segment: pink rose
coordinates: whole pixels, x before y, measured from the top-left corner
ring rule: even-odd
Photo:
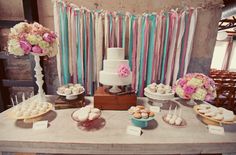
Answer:
[[[180,79],[178,83],[182,88],[187,82],[185,79]]]
[[[186,95],[190,95],[194,93],[196,90],[197,89],[191,86],[185,86],[184,89],[184,91]]]
[[[32,47],[30,43],[24,40],[20,40],[20,47],[24,50],[25,54],[28,54],[30,52]]]
[[[130,69],[128,65],[120,65],[118,71],[119,76],[122,77],[128,77],[130,73]]]
[[[40,53],[38,54],[42,53],[42,49],[37,45],[35,45],[34,47],[33,45],[32,52],[35,53]]]
[[[213,96],[209,94],[207,94],[205,98],[206,101],[211,101],[213,98]]]
[[[43,38],[43,40],[49,43],[53,42],[56,38],[56,37],[55,33],[51,32],[52,33],[44,33]]]

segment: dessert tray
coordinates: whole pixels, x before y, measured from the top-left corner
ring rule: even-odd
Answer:
[[[143,106],[132,106],[128,111],[128,112],[131,116],[131,120],[133,125],[143,128],[146,128],[148,126],[148,122],[154,119],[155,114],[148,109],[147,109]]]
[[[202,120],[205,124],[212,125],[222,125],[220,124],[230,125],[236,123],[236,115],[232,114],[230,115],[232,115],[230,120],[228,120],[220,119],[222,120],[216,119],[217,117],[216,115],[215,117],[207,115],[203,113],[202,113],[201,109],[202,111],[201,105],[195,105],[193,108],[197,115],[198,113],[199,117],[200,115]],[[225,110],[230,112],[230,111],[223,108],[217,108],[215,107],[218,113],[219,112],[220,114],[220,111]]]
[[[24,120],[25,123],[31,123],[38,120],[42,120],[41,119],[43,116],[44,115],[53,109],[53,105],[51,103],[47,102],[41,102],[39,103],[35,102],[29,103],[25,102],[27,103],[22,103],[17,105],[10,111],[10,115],[15,119],[20,120]]]
[[[182,119],[180,124],[179,125],[173,124],[171,124],[166,120],[167,114],[162,117],[162,118],[164,122],[171,126],[176,127],[183,127],[187,126],[187,122],[182,118],[180,119]]]
[[[84,127],[88,127],[92,125],[93,121],[99,118],[100,118],[101,114],[101,111],[100,110],[96,108],[92,108],[91,106],[87,106],[83,107],[75,111],[71,114],[71,118],[75,121],[79,123],[80,125]]]
[[[133,125],[143,128],[146,128],[148,126],[148,122],[155,119],[153,118],[155,117],[150,117],[146,119],[143,118],[139,119],[138,119],[134,117],[132,117],[131,120]]]
[[[73,100],[79,97],[77,96],[81,94],[82,94],[86,91],[85,90],[80,84],[67,84],[69,85],[65,85],[58,88],[57,93],[57,94],[61,96],[65,96],[67,100]]]
[[[149,85],[144,89],[144,95],[149,98],[153,105],[156,105],[161,107],[163,102],[164,104],[165,102],[174,98],[174,94],[175,94],[172,90],[170,86],[162,84],[159,84],[153,83]]]

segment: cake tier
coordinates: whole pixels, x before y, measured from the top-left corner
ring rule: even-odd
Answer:
[[[110,59],[123,60],[124,58],[124,48],[108,48],[107,51],[107,59],[110,60]]]
[[[104,69],[103,70],[107,72],[114,72],[118,71],[118,70],[121,64],[122,65],[128,65],[128,60],[104,60],[103,62],[104,68],[103,66]]]
[[[104,71],[100,71],[100,83],[104,84],[105,85],[113,86],[114,85],[120,86],[127,85],[131,84],[132,80],[132,73],[131,71],[128,77],[121,77],[117,74],[119,73],[113,73]]]

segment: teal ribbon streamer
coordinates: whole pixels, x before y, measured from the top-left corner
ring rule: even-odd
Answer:
[[[140,97],[141,94],[140,89],[142,88],[141,86],[142,82],[143,66],[144,50],[144,41],[145,33],[144,35],[145,31],[145,18],[147,17],[142,17],[141,26],[142,26],[141,31],[141,40],[140,45],[141,43],[140,53],[140,57],[139,72],[138,87],[138,92],[137,92]]]
[[[131,15],[130,27],[129,32],[130,30],[129,41],[130,39],[129,44],[129,48],[128,55],[129,57],[128,56],[129,61],[129,65],[132,71],[132,58],[133,44],[133,23],[135,19],[134,15]]]
[[[83,15],[83,30],[84,28],[83,35],[83,53],[84,57],[83,59],[84,63],[83,68],[84,66],[84,82],[85,80],[84,84],[86,90],[87,89],[86,84],[88,82],[87,79],[87,73],[86,75],[87,69],[87,41],[86,34],[87,36],[86,29],[86,13],[84,10]]]
[[[166,30],[164,42],[163,54],[162,58],[162,62],[161,67],[162,67],[161,72],[161,83],[164,83],[165,77],[165,67],[166,59],[167,47],[168,49],[167,44],[168,38],[169,28],[168,30],[169,26],[169,13],[165,13],[166,19]]]
[[[78,81],[81,85],[82,83],[82,64],[81,60],[82,60],[81,56],[81,52],[80,47],[81,49],[80,34],[80,25],[79,20],[80,22],[80,15],[78,10],[77,13],[76,24],[77,40],[77,67],[78,77]]]
[[[90,64],[90,72],[89,72],[91,84],[90,82],[90,95],[93,95],[93,75],[92,77],[93,73],[93,55],[94,57],[93,48],[93,31],[94,33],[93,28],[93,23],[92,12],[90,12],[90,52],[89,50],[90,54],[90,62],[89,60]]]
[[[61,32],[62,36],[61,39],[62,37],[61,43],[62,41],[62,62],[63,74],[63,78],[64,84],[68,84],[70,79],[69,70],[69,66],[68,62],[69,58],[68,41],[68,19],[67,15],[66,10],[67,9],[65,5],[62,11],[62,9],[60,6],[60,22],[63,22],[59,25],[61,25]],[[63,11],[64,9],[64,13]]]
[[[109,14],[109,27],[110,25],[109,29],[110,27],[109,33],[110,31],[109,36],[110,40],[109,43],[110,41],[110,46],[108,47],[111,47],[111,44],[112,40],[111,42],[112,37],[111,39],[113,26],[112,20],[113,22],[112,18],[113,18],[111,14]]]
[[[125,38],[126,26],[125,17],[123,14],[122,21],[122,30],[123,28],[122,33],[122,48],[125,48]]]
[[[156,15],[151,15],[150,14],[149,19],[151,22],[151,24],[149,36],[149,46],[148,53],[147,68],[147,85],[151,83],[153,68],[152,69],[153,59],[154,51],[155,37],[156,21]]]

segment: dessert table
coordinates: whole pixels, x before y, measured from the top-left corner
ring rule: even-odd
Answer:
[[[197,117],[192,108],[182,105],[179,101],[171,102],[176,105],[182,108],[182,117],[187,121],[187,126],[183,128],[171,126],[163,121],[162,116],[169,110],[163,110],[155,115],[155,121],[151,123],[149,128],[141,130],[143,131],[142,136],[134,136],[126,134],[126,129],[128,125],[132,125],[127,111],[102,111],[101,126],[89,131],[80,129],[75,121],[72,120],[71,113],[76,109],[53,110],[45,116],[45,119],[49,120],[49,125],[47,129],[34,129],[28,124],[13,119],[8,116],[9,110],[0,113],[0,152],[23,152],[46,153],[75,154],[189,154],[212,153],[236,153],[236,125],[224,126],[225,130],[225,135],[214,135],[209,133],[207,127]],[[138,104],[147,104],[148,98],[138,98]],[[93,97],[86,97],[86,103],[93,104]],[[53,100],[56,96],[49,96],[48,99]]]

